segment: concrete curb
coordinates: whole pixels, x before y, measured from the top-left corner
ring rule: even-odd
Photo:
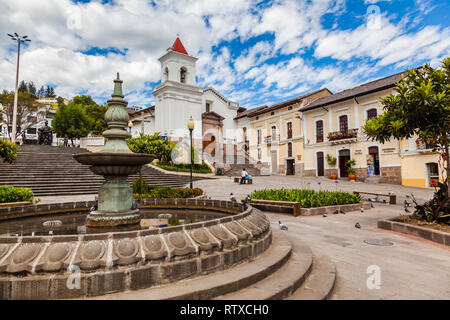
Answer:
[[[450,246],[450,233],[440,231],[422,227],[399,222],[390,220],[380,220],[377,224],[378,228],[382,229],[420,237],[427,240],[446,246]]]
[[[304,282],[300,288],[287,298],[287,300],[327,300],[331,295],[335,285],[337,273],[335,265],[328,256],[322,256],[320,257],[314,257],[312,271],[305,282]]]
[[[217,297],[216,299],[221,300],[277,300],[283,299],[289,296],[301,286],[309,276],[313,266],[313,257],[310,247],[303,243],[293,243],[289,241],[292,246],[292,253],[290,259],[279,270],[258,282],[250,286],[239,291],[222,296]]]
[[[300,208],[300,216],[322,215],[325,213],[329,214],[333,214],[337,210],[341,210],[345,212],[360,211],[361,206],[366,210],[371,209],[370,202],[364,202],[362,205],[361,203],[342,205],[330,206],[311,208]],[[293,214],[293,207],[291,206],[274,205],[270,204],[265,204],[251,203],[252,206],[262,211]]]

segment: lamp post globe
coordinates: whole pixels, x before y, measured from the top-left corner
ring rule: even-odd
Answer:
[[[190,134],[190,188],[193,189],[193,180],[192,176],[193,168],[193,148],[192,137],[192,133],[194,129],[194,122],[191,116],[187,124]]]

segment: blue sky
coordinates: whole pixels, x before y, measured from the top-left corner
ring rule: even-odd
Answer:
[[[0,26],[6,35],[0,37],[0,72],[4,75],[0,80],[1,89],[13,89],[16,47],[6,34],[16,32],[29,35],[33,42],[22,51],[20,80],[35,81],[38,86],[49,84],[55,85],[57,94],[69,98],[81,93],[88,94],[101,103],[110,97],[114,75],[118,70],[124,82],[124,88],[130,105],[148,106],[153,103],[152,89],[160,83],[160,66],[158,60],[172,44],[178,33],[189,54],[199,57],[197,64],[197,84],[203,87],[211,86],[229,98],[248,108],[276,103],[324,87],[334,92],[427,63],[437,66],[442,58],[450,55],[450,1],[416,0],[316,0],[312,1],[202,0],[194,1],[138,0],[87,1],[52,0],[0,0]]]

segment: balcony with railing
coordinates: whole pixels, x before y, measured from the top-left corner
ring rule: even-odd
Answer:
[[[351,129],[344,131],[329,132],[327,137],[330,142],[334,143],[348,143],[350,138],[356,140],[358,131],[357,127],[356,129]]]
[[[271,145],[272,143],[279,142],[280,138],[280,135],[278,134],[274,135],[272,135],[266,136],[264,140],[267,145]]]

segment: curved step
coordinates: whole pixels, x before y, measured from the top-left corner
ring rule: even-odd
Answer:
[[[303,284],[290,296],[285,300],[325,300],[329,298],[333,291],[336,280],[337,273],[335,265],[327,256],[313,257],[313,265],[312,272]]]
[[[241,290],[217,297],[214,299],[221,300],[266,300],[283,299],[287,297],[299,287],[307,278],[311,270],[313,261],[313,257],[310,247],[297,241],[292,244],[292,253],[288,262],[277,271],[268,277],[252,285]]]
[[[254,260],[249,262],[240,264],[234,267],[207,275],[193,278],[157,287],[119,293],[115,293],[96,297],[90,297],[87,299],[106,300],[125,300],[129,299],[136,300],[177,300],[181,299],[190,300],[204,300],[211,299],[217,296],[242,289],[274,273],[288,261],[291,255],[292,247],[289,241],[278,231],[272,231],[272,246]]]

